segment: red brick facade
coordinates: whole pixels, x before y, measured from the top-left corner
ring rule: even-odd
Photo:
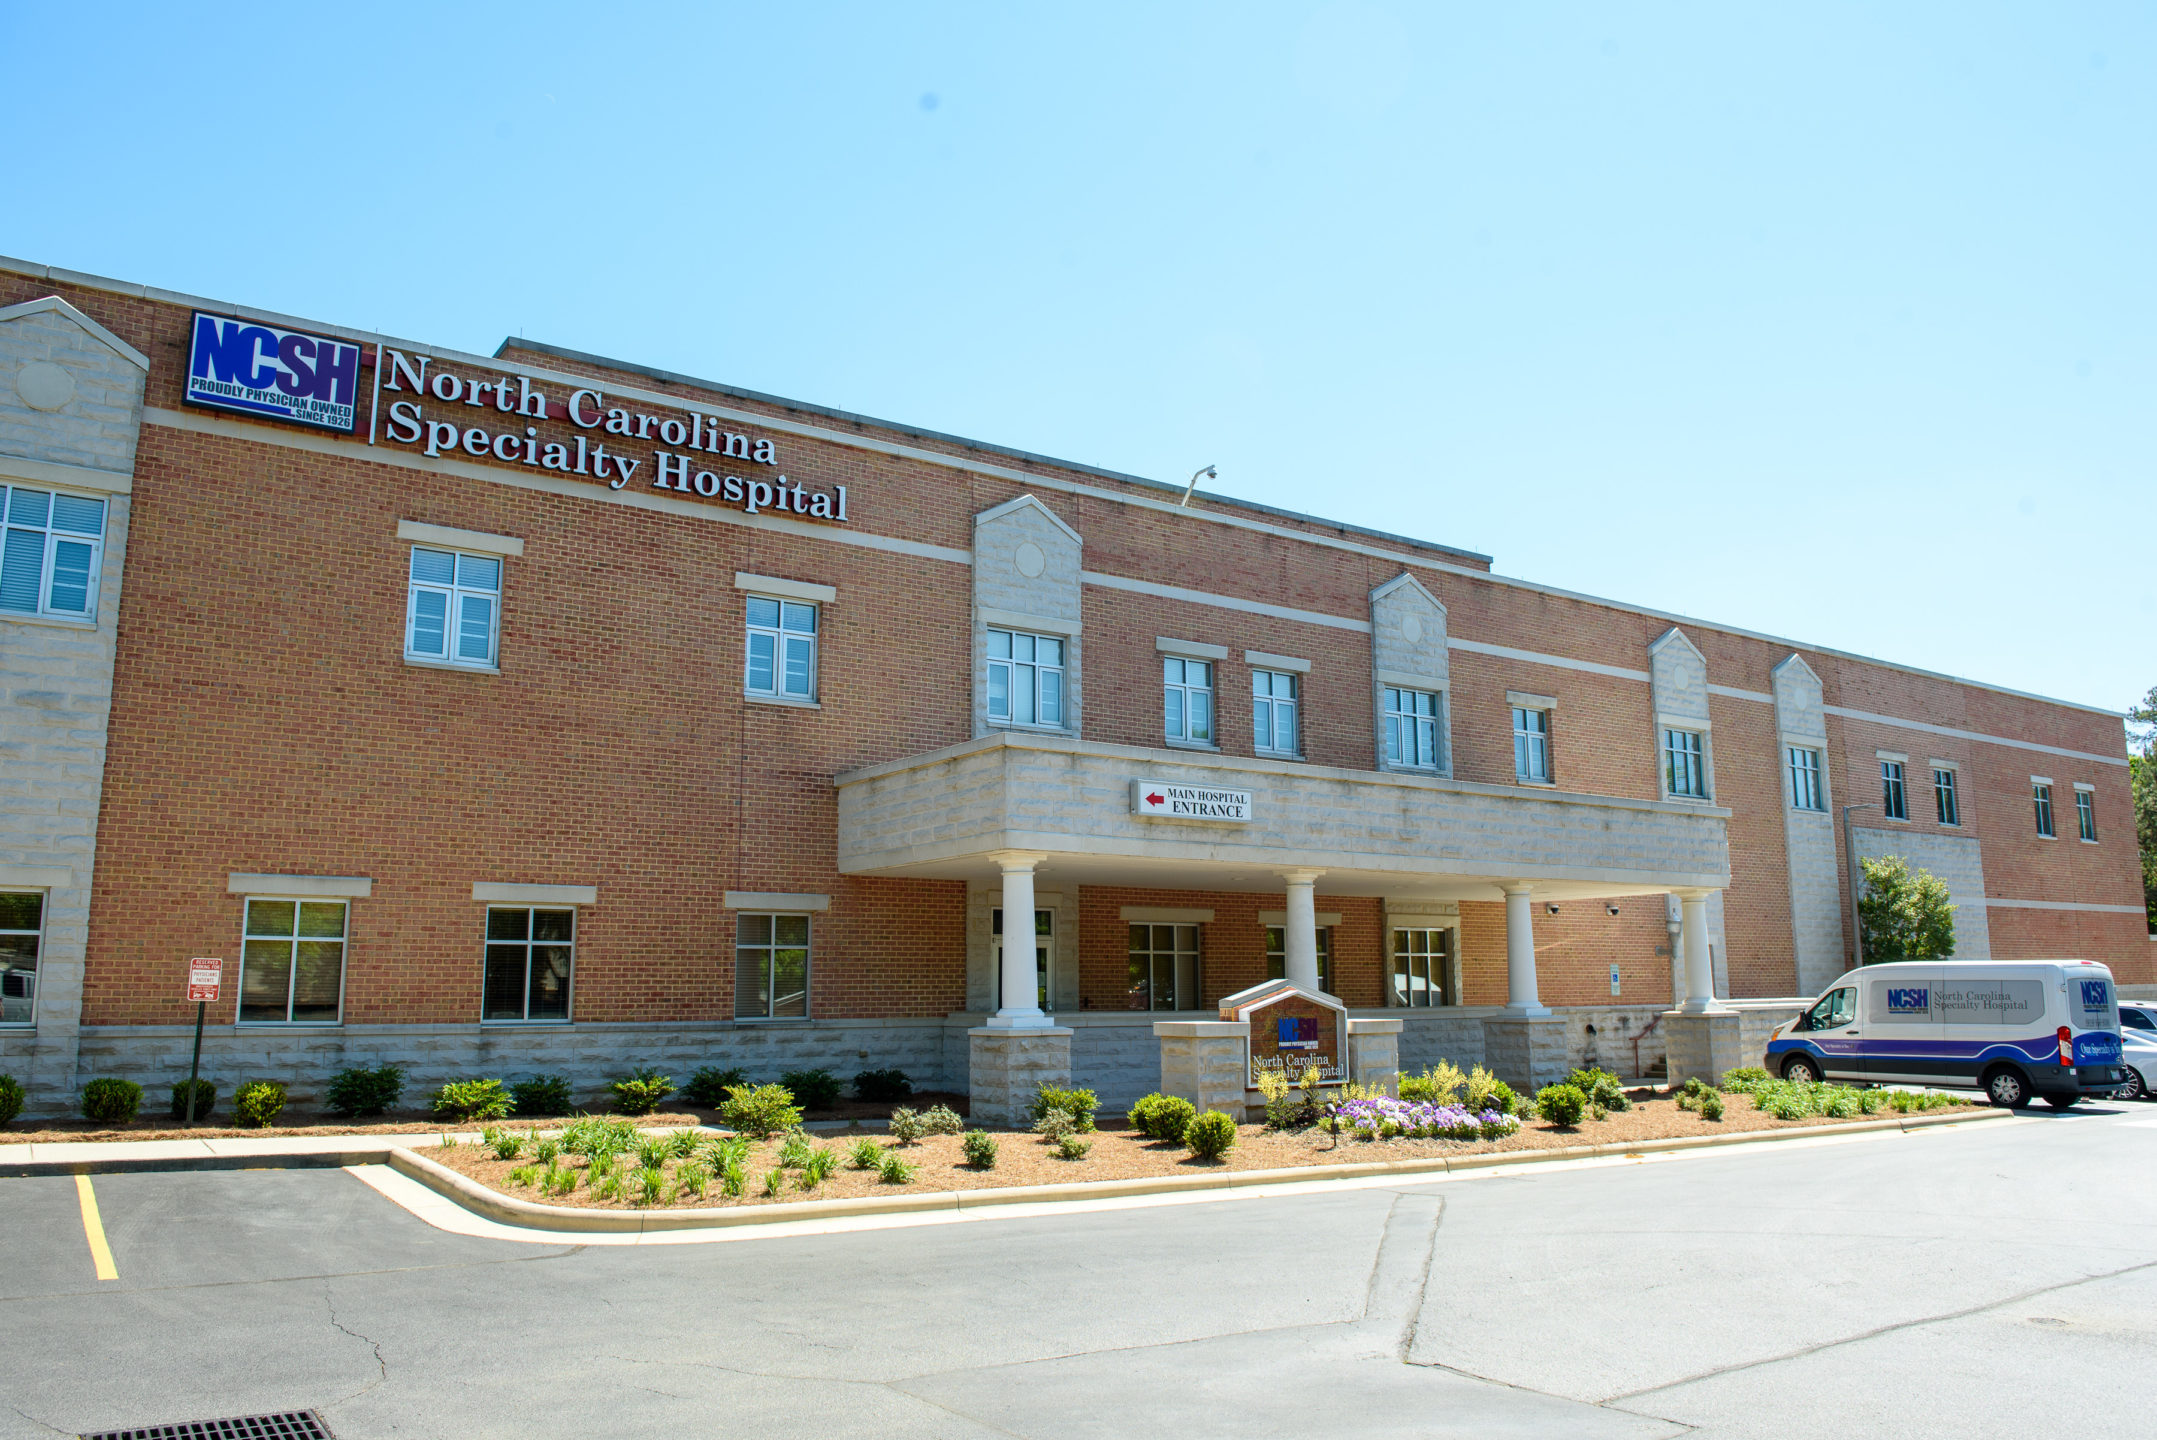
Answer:
[[[470,898],[474,881],[598,886],[579,916],[574,1015],[584,1021],[726,1021],[734,1015],[731,890],[823,893],[810,995],[816,1018],[941,1016],[966,1007],[966,888],[963,882],[851,878],[836,872],[834,774],[970,739],[969,572],[964,563],[743,524],[741,507],[651,487],[657,437],[619,442],[640,467],[621,489],[489,455],[428,459],[419,445],[327,437],[183,406],[189,306],[0,274],[0,305],[57,293],[152,357],[129,531],[82,1016],[85,1026],[168,1024],[191,1018],[172,976],[182,956],[237,952],[242,899],[226,892],[229,872],[372,877],[373,895],[353,903],[342,1016],[347,1024],[466,1024],[478,1018],[484,905]],[[1160,492],[1116,477],[528,350],[512,356],[537,370],[761,417],[728,425],[774,441],[780,463],[724,468],[847,496],[846,537],[880,536],[963,553],[977,512],[1032,492],[1083,537],[1087,572],[1350,619],[1368,617],[1368,592],[1408,569],[1446,605],[1453,639],[1639,672],[1670,619],[1493,579],[1481,557],[1213,501],[1181,514],[1128,504]],[[1960,765],[1963,835],[1980,840],[1990,897],[2121,909],[1991,908],[1993,956],[2078,955],[2109,963],[2124,984],[2157,981],[2141,903],[2126,766],[1997,743],[2000,739],[2111,758],[2124,754],[2118,717],[1798,647],[1826,688],[1831,803],[1878,802],[1876,748],[1910,754],[1910,831],[1934,831],[1930,758]],[[1370,640],[1348,629],[1090,584],[1084,590],[1084,739],[1137,746],[1161,744],[1159,635],[1227,647],[1216,681],[1222,750],[1251,754],[1248,649],[1311,659],[1302,706],[1305,758],[1315,765],[1373,768]],[[1779,735],[1769,674],[1793,646],[1685,621],[1713,683],[1715,802],[1731,810],[1724,960],[1735,995],[1788,995],[1796,988]],[[1509,688],[1554,698],[1554,780],[1563,791],[1659,799],[1654,707],[1644,681],[1456,648],[1449,692],[1453,775],[1513,785]],[[425,667],[403,659],[409,554],[400,521],[519,537],[502,589],[499,674]],[[1659,900],[1536,913],[1541,998],[1552,1006],[1668,1001],[1669,935]],[[1122,1006],[1125,904],[1210,907],[1204,1004],[1265,977],[1262,911],[1281,895],[1088,888],[1080,895],[1079,965],[1086,1008]],[[755,703],[742,695],[744,601],[736,571],[837,587],[821,616],[817,709]],[[1343,915],[1332,941],[1336,991],[1352,1007],[1384,1003],[1383,903],[1323,894],[1318,908]],[[574,384],[534,379],[556,406],[545,420],[428,397],[423,412],[539,445],[595,438],[560,411]],[[1496,897],[1460,905],[1465,1000],[1504,1003],[1504,913]],[[2059,839],[2033,834],[2030,774],[2053,777]],[[2075,838],[2074,783],[2094,785],[2100,843]],[[453,358],[436,364],[469,382],[512,372]],[[1851,718],[1834,710],[1884,714],[1937,731]],[[608,400],[657,415],[662,402]],[[1918,648],[1887,632],[1883,652]]]

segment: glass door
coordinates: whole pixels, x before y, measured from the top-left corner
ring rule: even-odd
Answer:
[[[1035,912],[1036,951],[1036,1003],[1043,1012],[1052,1012],[1054,991],[1052,983],[1053,910],[1038,908]],[[1007,1005],[1002,992],[1003,979],[1004,913],[1000,907],[992,911],[992,952],[997,980],[998,1009]]]

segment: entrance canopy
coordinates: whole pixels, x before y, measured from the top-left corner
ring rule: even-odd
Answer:
[[[1006,732],[838,775],[838,867],[842,873],[946,879],[987,879],[1000,874],[1000,856],[1029,851],[1062,880],[1082,885],[1279,893],[1286,871],[1322,871],[1327,894],[1437,900],[1494,900],[1500,884],[1526,884],[1549,900],[1726,888],[1730,878],[1725,809],[1695,803],[1644,801],[1420,776],[1092,743],[1062,736]]]

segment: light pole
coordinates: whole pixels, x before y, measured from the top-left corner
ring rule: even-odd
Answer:
[[[1850,817],[1852,810],[1875,809],[1880,807],[1869,804],[1847,804],[1841,807],[1846,856],[1851,878],[1851,905],[1852,925],[1856,943],[1852,966],[1860,966],[1864,963],[1862,924],[1860,908],[1860,883],[1861,869],[1854,847]]]
[[[1180,507],[1188,507],[1198,479],[1202,477],[1217,479],[1217,471],[1214,465],[1209,464],[1194,473],[1179,504]]]

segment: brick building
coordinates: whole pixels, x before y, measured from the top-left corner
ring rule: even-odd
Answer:
[[[204,1045],[214,1079],[284,1078],[303,1099],[343,1065],[400,1061],[420,1084],[456,1075],[567,1072],[582,1095],[630,1066],[903,1067],[921,1084],[961,1089],[1019,1040],[1050,1036],[1112,1103],[1153,1088],[1155,1019],[1196,1014],[1272,973],[1317,983],[1358,1012],[1402,1018],[1401,1061],[1483,1061],[1522,1077],[1585,1058],[1641,1074],[1702,1015],[1774,1016],[1842,971],[1852,951],[1848,855],[1905,854],[1954,890],[1959,954],[2101,959],[2130,987],[2157,982],[2142,906],[2120,715],[1505,578],[1480,554],[1173,487],[518,340],[478,357],[18,262],[0,262],[0,482],[9,498],[1,578],[0,1065],[55,1111],[93,1074],[166,1084],[184,1072],[194,1016],[181,991],[187,957],[223,956],[228,984]],[[1036,944],[1003,954],[1004,914],[1032,911]]]

